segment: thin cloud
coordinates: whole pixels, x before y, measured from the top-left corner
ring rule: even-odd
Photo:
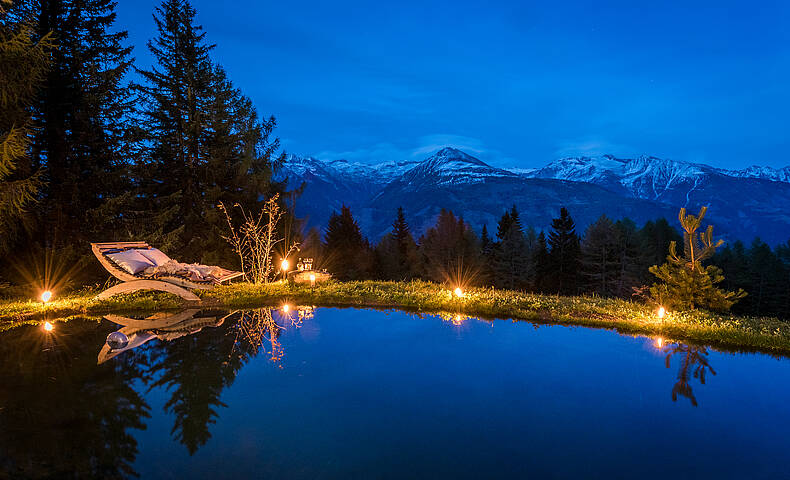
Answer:
[[[497,150],[487,147],[482,139],[452,134],[432,134],[417,138],[415,147],[404,147],[389,143],[379,143],[358,149],[341,151],[325,150],[314,154],[315,157],[324,160],[332,160],[343,159],[354,162],[375,164],[389,161],[420,160],[426,158],[445,147],[452,147],[479,158],[485,161],[499,164],[515,160],[504,155]]]

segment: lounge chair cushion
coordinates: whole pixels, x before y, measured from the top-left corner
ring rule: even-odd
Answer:
[[[108,257],[119,266],[131,274],[134,275],[149,267],[154,266],[154,263],[144,256],[137,250],[128,250],[123,252],[107,254]]]
[[[154,248],[150,248],[148,249],[138,249],[137,251],[141,253],[142,255],[156,266],[161,266],[166,264],[172,259],[158,249]]]

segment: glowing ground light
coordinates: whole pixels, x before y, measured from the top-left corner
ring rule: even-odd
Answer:
[[[48,290],[46,291],[44,291],[41,295],[41,301],[44,303],[46,303],[50,301],[52,297],[52,292]]]
[[[665,317],[666,313],[666,310],[662,305],[658,310],[657,314],[659,319],[663,319]]]
[[[288,271],[289,267],[289,263],[287,259],[283,259],[281,263],[281,270],[284,271]]]
[[[657,337],[655,341],[655,344],[658,349],[662,348],[664,342],[662,337]]]
[[[315,283],[316,278],[315,274],[310,274],[309,277],[310,282],[312,287]]]
[[[460,287],[456,287],[458,288],[455,288],[454,293],[457,297],[461,298],[465,296],[463,291]]]
[[[50,332],[53,331],[54,327],[53,324],[47,321],[43,324],[43,328],[46,332]]]

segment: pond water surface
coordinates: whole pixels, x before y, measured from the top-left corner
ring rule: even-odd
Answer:
[[[595,329],[534,325],[530,323],[355,309],[291,308],[288,312],[264,310],[238,312],[190,311],[145,319],[145,315],[55,322],[49,333],[40,326],[20,326],[0,335],[0,478],[60,477],[230,478],[790,478],[790,466],[786,460],[790,427],[790,360],[758,354],[738,354]],[[107,334],[120,329],[129,344],[106,345]]]

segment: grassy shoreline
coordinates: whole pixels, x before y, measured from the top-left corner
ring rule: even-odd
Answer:
[[[754,350],[786,355],[790,353],[790,323],[767,317],[743,317],[699,311],[691,312],[670,312],[663,320],[659,319],[652,308],[636,302],[587,296],[565,297],[480,288],[469,289],[463,298],[455,297],[446,287],[422,281],[406,282],[363,281],[359,282],[330,282],[314,287],[283,284],[257,285],[242,283],[219,287],[213,290],[197,292],[202,300],[201,307],[239,309],[281,305],[285,303],[321,306],[394,308],[423,313],[441,313],[493,319],[498,318],[532,321],[544,324],[560,324],[612,329],[624,334],[651,335],[733,349]],[[46,306],[27,300],[0,300],[0,331],[25,323],[35,323],[45,317],[50,318],[141,311],[175,310],[187,305],[175,296],[156,293],[138,293],[101,301],[93,299],[97,292],[87,291],[55,300]]]

